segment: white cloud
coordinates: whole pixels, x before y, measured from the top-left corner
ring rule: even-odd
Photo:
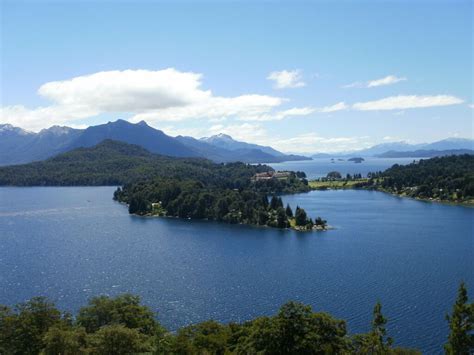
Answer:
[[[398,77],[394,75],[388,75],[388,76],[378,79],[372,80],[365,82],[356,82],[352,83],[342,86],[344,88],[370,88],[382,86],[390,85],[403,81],[407,80],[407,78],[403,77]]]
[[[281,111],[276,112],[272,114],[254,115],[244,114],[238,118],[241,121],[276,121],[284,119],[288,117],[301,116],[306,116],[318,110],[311,107],[302,107],[300,108],[293,108]]]
[[[469,104],[468,106],[472,109],[474,109],[474,104]]]
[[[381,86],[390,85],[403,81],[408,80],[404,77],[397,77],[393,75],[390,75],[383,78],[374,80],[368,82],[367,85],[368,88]]]
[[[274,81],[274,86],[276,89],[295,88],[303,87],[306,85],[302,78],[301,70],[284,70],[278,71],[271,72],[266,79]]]
[[[69,80],[49,82],[41,86],[38,91],[40,95],[60,105],[76,107],[80,109],[84,107],[93,107],[102,112],[122,112],[127,111],[132,112],[181,106],[187,105],[194,102],[198,102],[211,96],[211,92],[200,89],[202,75],[189,72],[180,72],[172,68],[157,71],[141,70],[107,71],[73,78]]]
[[[462,99],[453,96],[447,95],[422,96],[418,95],[401,95],[384,98],[379,100],[356,103],[351,107],[356,110],[364,111],[379,110],[399,110],[415,108],[422,108],[440,106],[445,106],[463,103]]]
[[[348,109],[349,108],[344,102],[340,102],[331,106],[327,106],[320,109],[319,108],[319,112],[326,113],[334,112]]]
[[[74,124],[77,120],[104,114],[123,114],[131,117],[132,122],[144,120],[152,124],[165,121],[171,122],[189,120],[222,121],[230,117],[264,118],[260,120],[281,119],[290,116],[308,114],[313,111],[309,108],[292,108],[281,111],[276,110],[288,100],[278,97],[266,95],[248,94],[232,97],[215,96],[211,91],[202,89],[202,75],[190,72],[181,72],[172,68],[154,71],[142,70],[108,71],[77,77],[67,80],[50,82],[41,86],[38,91],[39,95],[53,102],[50,106],[29,109],[21,105],[0,108],[0,122],[10,123],[27,129],[36,130],[56,124]]]

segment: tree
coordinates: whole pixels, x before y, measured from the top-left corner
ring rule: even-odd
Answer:
[[[387,319],[383,316],[382,311],[382,306],[380,302],[377,302],[374,308],[373,314],[374,316],[372,323],[372,331],[376,338],[377,342],[380,346],[382,350],[390,346],[393,342],[392,338],[386,336],[386,327]]]
[[[283,207],[283,203],[281,198],[276,196],[272,196],[270,203],[270,208],[275,210],[279,208],[279,207]]]
[[[315,220],[315,225],[318,226],[322,227],[323,229],[326,228],[327,224],[327,221],[318,216]]]
[[[445,350],[447,354],[457,355],[472,354],[474,350],[474,336],[473,332],[474,328],[474,303],[469,304],[467,290],[464,282],[462,282],[459,287],[457,299],[453,307],[453,311],[451,316],[447,315],[446,317],[449,323],[450,332],[448,337],[448,341],[445,346]]]
[[[287,204],[286,209],[285,211],[288,218],[292,218],[293,216],[293,212],[289,204]]]
[[[60,311],[53,304],[43,297],[35,297],[28,301],[17,305],[13,311],[7,307],[0,307],[0,353],[11,354],[36,354],[40,352],[44,345],[43,338],[45,334],[51,326],[58,325],[62,322]]]
[[[303,209],[298,206],[297,207],[295,213],[295,224],[298,226],[305,226],[308,222],[307,215],[304,209]]]
[[[373,313],[372,330],[366,334],[356,335],[354,338],[354,349],[356,353],[370,354],[375,355],[382,355],[393,352],[391,346],[393,342],[391,338],[386,336],[386,327],[387,319],[383,316],[381,303],[377,302],[374,308]],[[401,351],[403,349],[397,349]]]
[[[332,180],[337,179],[341,179],[342,177],[340,172],[336,171],[332,171],[327,174],[327,178]]]
[[[258,318],[249,324],[248,334],[246,334],[241,338],[242,348],[238,353],[254,354],[254,353],[283,355],[284,354],[324,354],[343,353],[348,350],[348,343],[346,337],[346,329],[345,322],[333,318],[329,315],[324,313],[314,313],[310,307],[297,302],[289,302],[281,307],[277,315],[273,317],[264,317]]]
[[[172,353],[181,354],[225,354],[230,335],[230,329],[226,326],[211,320],[180,329],[173,342],[172,346]]]
[[[88,333],[97,332],[101,327],[114,324],[121,324],[131,329],[136,329],[141,333],[149,335],[155,334],[155,332],[161,328],[155,320],[153,314],[148,307],[140,305],[140,297],[126,294],[114,298],[110,298],[105,296],[95,297],[89,301],[89,305],[80,309],[77,318],[78,325],[84,327]]]
[[[269,218],[268,213],[265,209],[261,208],[258,211],[258,224],[261,225],[266,225],[268,221]]]
[[[279,207],[277,210],[277,228],[287,228],[288,226],[288,218],[283,207]]]
[[[136,329],[131,329],[119,324],[105,326],[101,328],[91,336],[91,340],[93,352],[99,355],[127,355],[146,352],[151,352],[151,339],[142,334]]]
[[[44,347],[43,351],[44,355],[71,354],[81,354],[86,353],[86,351],[88,340],[88,336],[84,328],[58,327],[53,325],[44,336]]]

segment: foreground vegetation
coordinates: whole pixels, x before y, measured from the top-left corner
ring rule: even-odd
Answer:
[[[16,354],[80,355],[84,354],[113,355],[146,353],[154,354],[420,354],[416,350],[393,347],[393,338],[388,337],[386,326],[387,320],[383,315],[380,303],[376,304],[373,311],[373,320],[368,333],[348,335],[345,321],[333,318],[330,314],[312,311],[311,307],[300,303],[290,302],[282,306],[275,316],[261,317],[242,323],[222,324],[212,320],[184,327],[173,333],[166,331],[149,308],[140,304],[139,298],[131,295],[123,295],[116,298],[102,296],[91,299],[88,305],[80,309],[76,316],[62,312],[46,299],[39,296],[13,308],[0,305],[0,353],[5,355]],[[445,348],[446,354],[467,355],[474,350],[474,304],[468,302],[466,286],[461,284],[452,314],[448,316],[450,331]]]

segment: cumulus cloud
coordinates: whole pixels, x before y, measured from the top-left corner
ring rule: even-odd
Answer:
[[[453,105],[463,103],[463,100],[454,96],[446,95],[435,95],[431,96],[427,95],[423,96],[419,95],[400,95],[398,96],[393,96],[373,101],[355,103],[352,107],[356,110],[364,111],[381,110],[399,110],[417,108],[421,108]]]
[[[296,108],[277,111],[279,107],[289,100],[269,95],[248,94],[232,97],[215,96],[210,90],[202,90],[202,74],[179,71],[173,68],[155,71],[142,70],[105,71],[61,81],[48,82],[39,88],[38,94],[52,102],[50,106],[29,109],[21,105],[3,107],[0,111],[0,122],[9,123],[33,130],[37,130],[55,124],[70,124],[77,120],[104,114],[127,114],[132,122],[146,120],[152,124],[165,121],[181,121],[193,119],[204,119],[210,121],[222,121],[229,117],[274,117],[279,120],[292,115],[301,115],[311,111],[307,108]]]
[[[283,70],[281,71],[277,71],[271,72],[266,79],[274,81],[274,88],[279,89],[304,87],[307,84],[303,80],[301,70]]]
[[[407,78],[403,77],[398,77],[394,75],[389,75],[380,79],[370,80],[366,82],[356,82],[348,84],[343,86],[343,88],[370,88],[382,86],[390,85],[403,81],[407,80]]]

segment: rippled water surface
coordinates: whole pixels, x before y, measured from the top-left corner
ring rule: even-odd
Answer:
[[[365,177],[370,172],[374,172],[383,171],[395,164],[405,165],[410,163],[419,158],[382,158],[366,157],[362,163],[356,163],[347,160],[347,158],[324,158],[317,158],[312,160],[302,161],[292,161],[280,163],[274,163],[268,164],[277,170],[281,170],[304,171],[307,175],[309,179],[314,179],[326,176],[329,171],[338,171],[344,176],[347,174],[361,174]]]
[[[13,304],[36,295],[47,295],[63,309],[75,311],[93,295],[130,292],[140,295],[145,303],[158,312],[160,321],[171,329],[190,323],[212,318],[222,321],[237,321],[275,312],[281,304],[291,299],[311,304],[315,310],[323,310],[348,320],[350,332],[368,331],[373,304],[380,299],[385,314],[390,319],[389,330],[398,344],[420,348],[428,353],[440,353],[447,333],[445,313],[450,310],[460,280],[464,279],[474,297],[474,282],[473,209],[402,199],[378,192],[358,191],[323,191],[284,197],[285,202],[304,207],[312,216],[321,215],[338,229],[314,234],[174,219],[141,218],[128,215],[126,207],[111,200],[113,188],[107,187],[65,188],[0,188],[0,303]]]

